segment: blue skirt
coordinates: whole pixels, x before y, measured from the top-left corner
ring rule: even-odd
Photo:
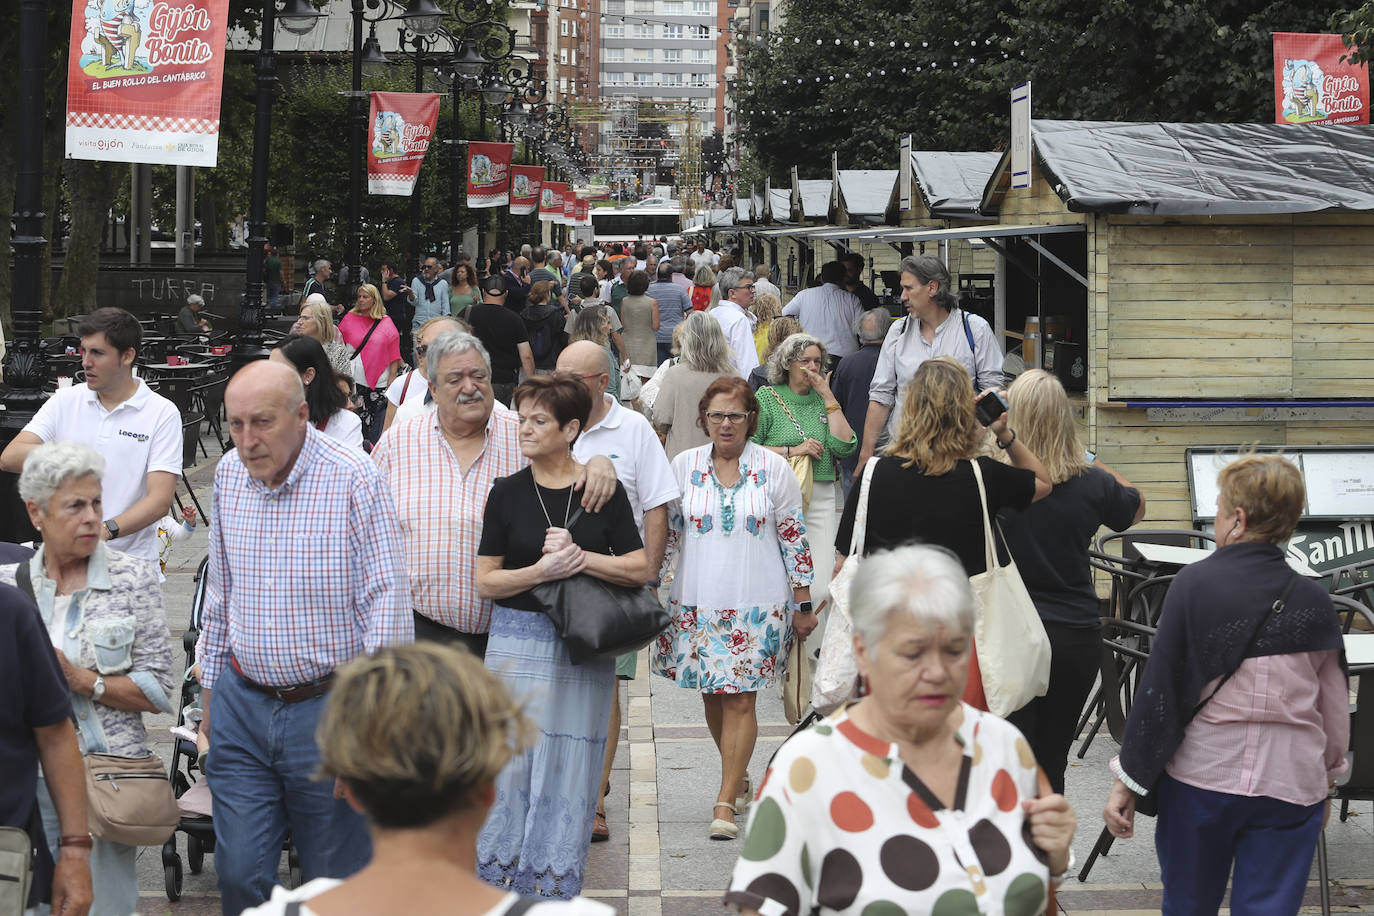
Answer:
[[[610,707],[614,693],[615,659],[598,659],[574,665],[549,619],[545,615],[498,606],[493,609],[485,665],[506,684],[538,731],[536,745],[511,760],[498,776],[496,799],[477,841],[478,874],[487,883],[528,896],[571,898],[580,893],[601,778]]]

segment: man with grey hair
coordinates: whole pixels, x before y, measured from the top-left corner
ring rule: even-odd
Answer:
[[[840,404],[844,416],[862,442],[868,408],[870,385],[881,350],[881,346],[892,320],[884,309],[879,308],[862,312],[853,321],[852,330],[859,343],[859,349],[841,359],[835,367],[831,381],[831,390]],[[840,460],[841,480],[845,497],[849,494],[858,460],[858,450]]]
[[[414,639],[399,527],[392,498],[380,473],[358,452],[325,436],[311,424],[301,379],[293,367],[265,360],[249,364],[231,379],[225,394],[226,421],[236,449],[226,453],[216,468],[202,631],[198,647],[204,705],[202,731],[211,743],[206,768],[215,785],[216,867],[224,914],[236,914],[265,902],[275,882],[281,846],[290,826],[306,879],[347,877],[367,863],[372,850],[366,821],[328,783],[315,780],[320,754],[313,735],[336,669],[359,655]]]
[[[753,301],[754,281],[743,268],[729,268],[721,273],[716,284],[720,299],[718,305],[707,313],[720,324],[725,337],[732,351],[732,362],[741,377],[746,378],[759,364],[758,356],[753,339],[753,320],[747,309]]]
[[[181,335],[197,335],[210,332],[210,323],[200,315],[205,303],[202,295],[192,294],[187,297],[184,305],[179,312],[174,325],[174,333]]]
[[[780,289],[770,280],[770,266],[764,262],[754,265],[755,285],[755,296],[770,294],[778,298],[779,302],[783,301]]]
[[[495,400],[490,355],[477,337],[462,330],[447,330],[431,340],[426,355],[426,376],[434,410],[396,423],[381,437],[371,457],[391,489],[404,543],[416,637],[465,646],[479,657],[484,656],[493,603],[477,593],[475,567],[487,496],[497,478],[513,475],[528,464],[519,447],[519,422],[516,413]],[[595,512],[615,491],[615,472],[609,459],[590,460],[585,471],[583,506]]]
[[[302,305],[308,296],[317,293],[327,298],[325,283],[332,274],[332,263],[326,259],[317,259],[312,266],[312,274],[305,282],[300,299]]]

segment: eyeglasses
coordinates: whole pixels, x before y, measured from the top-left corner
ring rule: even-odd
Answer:
[[[416,356],[421,359],[425,357],[429,347],[425,344],[420,344],[415,347]]]
[[[754,284],[750,283],[751,284],[742,284],[734,287],[735,290],[740,291],[746,291],[752,293],[754,289]]]
[[[731,425],[737,425],[746,422],[751,413],[743,412],[726,412],[712,411],[705,414],[707,422],[712,425],[720,425],[728,421]]]
[[[437,270],[439,265],[435,264],[425,264],[424,267],[425,270]]]

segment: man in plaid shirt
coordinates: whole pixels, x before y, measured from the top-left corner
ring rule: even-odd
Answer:
[[[346,877],[367,863],[372,852],[366,822],[314,774],[320,760],[314,733],[335,668],[359,654],[414,639],[398,520],[388,486],[366,458],[326,437],[310,425],[303,387],[296,371],[264,360],[245,367],[229,382],[224,401],[235,450],[224,455],[216,470],[207,586],[199,649],[205,713],[202,728],[211,743],[205,770],[213,785],[217,872],[225,916],[263,903],[271,893],[288,825],[300,855],[303,878]]]

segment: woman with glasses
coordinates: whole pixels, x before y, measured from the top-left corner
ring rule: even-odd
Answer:
[[[752,440],[789,461],[802,486],[807,534],[812,547],[816,574],[811,589],[813,602],[819,607],[826,599],[834,553],[834,537],[843,504],[839,484],[839,461],[856,451],[859,443],[830,388],[828,375],[823,374],[828,352],[820,340],[810,334],[796,333],[786,338],[774,350],[767,364],[770,383],[757,390],[758,425]]]
[[[351,348],[344,344],[334,323],[332,310],[323,295],[316,293],[308,296],[301,305],[298,320],[292,325],[291,333],[309,336],[320,342],[329,358],[334,371],[341,376],[349,376]]]
[[[749,802],[750,790],[747,768],[757,736],[756,693],[779,681],[793,637],[805,639],[817,625],[810,601],[813,564],[803,522],[801,488],[784,458],[749,440],[758,423],[757,403],[749,384],[737,376],[717,378],[707,388],[698,405],[698,422],[710,438],[710,443],[678,454],[671,466],[683,498],[669,508],[668,563],[676,556],[676,571],[668,604],[673,623],[654,643],[652,671],[702,695],[707,723],[721,757],[721,778],[708,833],[711,839],[729,840],[738,837],[736,817]]]

